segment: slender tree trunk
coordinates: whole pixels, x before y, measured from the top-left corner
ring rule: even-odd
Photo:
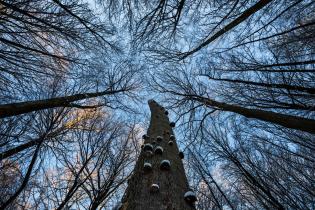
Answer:
[[[222,209],[222,207],[219,202],[212,189],[211,184],[209,184],[212,183],[214,184],[216,188],[220,193],[231,209],[231,210],[235,210],[235,209],[231,202],[224,192],[213,177],[209,171],[204,168],[197,157],[198,153],[196,156],[194,153],[192,155],[195,160],[197,163],[196,167],[200,174],[204,182],[205,182],[209,189],[213,198],[215,201],[217,206]],[[210,183],[209,183],[208,179],[205,177],[207,176],[210,178]],[[221,202],[222,205],[224,205],[224,202]]]
[[[205,41],[206,42],[201,43],[199,46],[192,50],[185,53],[184,53],[182,58],[184,59],[189,56],[195,53],[211,43],[221,36],[227,32],[231,30],[247,19],[252,15],[259,11],[272,1],[273,0],[259,0],[258,2],[251,7],[246,10],[238,17],[232,21]]]
[[[193,100],[199,101],[207,106],[222,109],[222,110],[237,113],[244,116],[248,118],[253,118],[264,121],[269,122],[280,125],[284,127],[294,129],[311,133],[315,135],[315,120],[294,116],[284,114],[276,113],[275,112],[256,109],[252,109],[239,106],[216,101],[208,98],[204,98],[196,96],[186,96]]]
[[[254,186],[250,187],[254,190],[256,189],[254,188],[258,188],[257,192],[262,191],[267,199],[264,199],[269,202],[269,204],[273,206],[276,209],[280,210],[284,210],[285,209],[281,203],[273,196],[268,188],[263,185],[262,180],[258,181],[252,174],[247,171],[239,161],[237,158],[231,157],[231,160],[240,170],[245,179],[247,179],[249,183],[250,183]]]
[[[6,207],[12,203],[22,192],[27,185],[31,176],[31,174],[35,165],[36,161],[37,160],[39,151],[40,151],[41,144],[40,142],[37,146],[35,151],[32,157],[31,161],[29,165],[26,173],[21,185],[13,195],[6,201],[2,204],[1,203],[0,209],[6,209]]]
[[[106,95],[110,95],[126,91],[128,90],[126,90],[120,89],[122,90],[117,90],[98,92],[93,93],[77,94],[69,96],[59,97],[48,99],[41,100],[31,101],[16,103],[0,105],[0,118],[2,118],[19,115],[22,114],[34,111],[37,111],[45,109],[61,107],[71,107],[86,108],[83,106],[77,105],[71,103],[73,102],[85,99],[97,97]],[[88,108],[92,108],[90,105]]]
[[[149,157],[145,155],[145,151],[141,151],[140,155],[135,167],[134,172],[129,182],[128,187],[122,200],[122,210],[193,210],[195,207],[186,202],[184,198],[185,193],[189,190],[189,187],[182,162],[178,154],[179,152],[176,141],[173,141],[173,145],[169,145],[170,137],[173,133],[172,128],[170,127],[168,118],[165,114],[163,108],[153,101],[149,101],[149,104],[151,112],[151,122],[147,133],[150,138],[145,139],[145,143],[149,143],[152,144],[154,140],[156,143],[154,147],[161,146],[164,150],[162,154],[153,154],[153,156]],[[166,171],[160,169],[160,162],[163,160],[169,160],[171,164],[170,170]],[[148,163],[152,164],[152,171],[145,173],[143,169],[144,163]],[[152,184],[159,184],[159,192],[153,193],[150,190]],[[157,141],[157,136],[163,136],[163,141]]]
[[[306,92],[310,94],[315,94],[315,88],[312,88],[300,86],[295,85],[283,84],[274,84],[276,83],[270,84],[261,82],[257,82],[241,80],[237,79],[219,78],[208,76],[209,79],[219,81],[223,81],[227,82],[245,84],[250,85],[263,87],[270,88],[279,88],[284,89],[297,91]]]
[[[0,154],[0,160],[6,159],[7,158],[24,150],[34,146],[40,143],[38,140],[33,140],[24,144],[20,145],[8,150],[1,153]]]
[[[90,177],[91,173],[87,174],[85,178],[82,181],[81,177],[80,177],[83,172],[87,166],[89,162],[92,158],[93,154],[91,154],[85,161],[83,165],[82,165],[80,169],[75,175],[74,181],[72,185],[69,189],[63,200],[62,200],[60,204],[56,209],[56,210],[60,210],[64,209],[70,200],[74,195],[79,188],[84,184],[89,177]]]

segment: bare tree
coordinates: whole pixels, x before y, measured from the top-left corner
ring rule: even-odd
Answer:
[[[42,100],[22,102],[9,104],[0,105],[0,118],[3,118],[40,110],[52,108],[65,107],[70,107],[86,109],[91,109],[96,108],[102,106],[110,106],[110,104],[104,103],[89,105],[81,105],[75,102],[87,99],[103,96],[119,95],[121,93],[127,93],[136,88],[136,82],[132,80],[134,72],[127,72],[116,79],[114,75],[113,81],[108,81],[110,86],[105,88],[106,90],[98,92],[92,92],[94,93],[89,92],[60,97],[51,98]]]
[[[2,208],[4,208],[13,202],[28,208],[43,207],[62,209],[70,206],[89,206],[94,209],[100,205],[106,204],[106,200],[121,186],[128,177],[131,170],[129,166],[133,161],[133,142],[137,137],[137,130],[132,126],[130,130],[116,120],[100,110],[98,111],[79,111],[68,116],[66,120],[62,118],[64,129],[60,129],[60,125],[52,125],[49,127],[56,127],[55,131],[46,136],[41,142],[35,146],[29,157],[24,155],[24,161],[19,157],[21,165],[28,164],[27,169],[26,174],[19,181],[21,183],[14,193],[7,200],[2,203]],[[13,160],[20,153],[16,153],[9,158]],[[45,191],[52,195],[47,197]],[[26,159],[30,159],[30,164],[27,163]],[[55,120],[54,123],[61,123]],[[30,148],[24,150],[28,152]]]
[[[14,173],[14,180],[4,179],[0,190],[8,194],[0,200],[3,208],[84,208],[88,209],[109,208],[111,199],[118,198],[126,186],[124,181],[129,175],[132,162],[138,154],[133,152],[137,133],[134,128],[128,128],[131,117],[116,111],[132,111],[141,94],[156,95],[178,116],[178,144],[188,155],[186,163],[189,180],[194,183],[198,198],[197,208],[205,209],[314,209],[314,149],[315,56],[315,6],[314,1],[304,0],[235,0],[231,1],[221,0],[166,0],[148,1],[144,0],[94,1],[102,8],[93,9],[80,1],[43,1],[27,0],[22,2],[4,1],[0,3],[1,18],[0,77],[0,141],[1,177]],[[138,191],[131,181],[132,188],[127,190],[129,197]],[[139,91],[144,87],[149,87],[143,92]],[[7,188],[13,182],[12,189]]]

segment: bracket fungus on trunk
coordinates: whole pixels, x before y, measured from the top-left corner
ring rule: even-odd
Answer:
[[[157,136],[156,138],[158,142],[159,140],[159,142],[163,140],[163,137],[162,136]]]
[[[148,172],[152,171],[152,164],[147,162],[145,163],[144,164],[143,168],[144,172]]]
[[[164,115],[168,115],[168,111],[163,112],[166,114]]]
[[[155,155],[156,154],[162,155],[164,150],[163,149],[161,146],[157,146],[154,151]]]
[[[184,197],[185,201],[191,205],[195,204],[193,203],[197,201],[197,198],[194,192],[192,191],[187,191],[184,195]]]
[[[175,126],[175,122],[172,122],[168,125],[170,125],[170,127],[174,128]]]
[[[147,130],[142,133],[148,136],[145,141],[141,140],[143,147],[138,158],[132,177],[132,181],[128,183],[124,197],[122,200],[124,210],[141,210],[147,209],[158,210],[162,209],[183,210],[195,210],[195,206],[188,203],[191,199],[187,197],[188,201],[185,201],[184,196],[185,192],[189,191],[193,191],[189,186],[183,165],[183,161],[180,161],[178,154],[180,150],[177,145],[175,133],[170,126],[175,126],[175,123],[170,123],[169,116],[165,115],[167,110],[162,108],[156,102],[152,101],[149,103],[151,114],[150,124]],[[174,119],[176,123],[178,122]]]
[[[152,184],[150,188],[150,192],[153,193],[155,193],[159,192],[159,188],[160,189],[158,184]]]
[[[143,150],[146,151],[153,151],[153,145],[148,143],[144,145]]]
[[[181,159],[184,159],[184,154],[181,150],[178,154]]]
[[[169,160],[162,160],[160,164],[160,169],[163,170],[170,170],[171,166],[171,164]]]

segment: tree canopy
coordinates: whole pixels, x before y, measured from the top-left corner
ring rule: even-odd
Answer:
[[[0,190],[0,209],[105,209],[112,208],[120,200],[141,148],[141,137],[149,122],[147,100],[153,98],[165,107],[176,122],[177,142],[186,155],[185,167],[190,184],[197,193],[196,209],[314,209],[315,185],[314,175],[315,149],[315,2],[311,0],[152,0],[25,0],[21,1],[3,0],[0,4]]]

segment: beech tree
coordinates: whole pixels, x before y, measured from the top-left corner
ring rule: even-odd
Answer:
[[[131,71],[125,73],[121,75],[111,75],[113,76],[112,80],[108,81],[109,85],[105,90],[97,92],[88,92],[75,94],[73,95],[57,97],[47,99],[32,101],[13,103],[0,105],[0,118],[15,116],[21,114],[45,109],[63,107],[71,107],[85,109],[91,109],[103,106],[111,106],[110,101],[111,95],[118,95],[122,93],[128,93],[136,88],[136,82],[132,80],[135,73]],[[103,103],[99,103],[90,105],[82,105],[78,102],[87,99],[94,98],[104,96],[109,98],[104,99],[108,102]]]
[[[294,133],[285,133],[282,131],[275,132],[272,128],[269,132],[260,132],[266,128],[253,127],[249,129],[246,124],[230,124],[223,122],[226,118],[216,119],[209,117],[209,119],[205,119],[201,125],[197,122],[193,123],[199,131],[194,133],[195,139],[190,153],[192,161],[192,165],[195,169],[195,180],[201,179],[203,184],[199,190],[205,194],[204,199],[212,204],[218,209],[228,206],[233,209],[240,207],[249,208],[268,208],[283,209],[287,208],[306,209],[312,209],[311,198],[313,193],[310,191],[305,191],[305,187],[312,185],[310,181],[309,172],[314,170],[311,162],[314,157],[308,152],[311,151],[309,145],[305,146],[293,141],[293,137]],[[287,145],[294,145],[297,150],[293,150]],[[308,141],[312,140],[304,137],[303,141]],[[211,125],[211,130],[207,129]],[[225,128],[221,128],[223,124]]]
[[[132,91],[140,85],[135,79],[138,70],[122,55],[117,43],[111,40],[115,35],[113,26],[98,17],[89,5],[80,1],[31,1],[22,2],[8,1],[1,2],[1,55],[0,86],[1,108],[0,135],[1,177],[5,179],[0,188],[7,195],[1,198],[0,209],[33,208],[57,208],[61,209],[73,206],[80,208],[91,206],[91,210],[107,205],[110,199],[123,185],[130,172],[127,166],[132,163],[131,145],[136,137],[136,129],[129,123],[125,123],[115,115],[115,110],[128,110],[130,114],[132,110],[124,105],[126,99],[138,100]],[[6,179],[12,174],[14,179]]]
[[[145,209],[143,208],[159,209],[163,208],[168,209],[195,209],[196,194],[189,187],[181,159],[185,158],[183,152],[179,151],[172,128],[176,125],[170,123],[166,113],[167,110],[161,106],[154,100],[149,100],[148,103],[150,107],[151,115],[150,124],[147,133],[143,137],[143,146],[132,175],[128,183],[128,187],[118,208],[121,209]]]
[[[21,2],[1,1],[2,24],[1,53],[1,79],[0,88],[2,101],[0,114],[2,118],[44,109],[59,107],[94,108],[106,104],[111,107],[107,102],[85,106],[80,106],[80,100],[123,93],[127,94],[137,86],[133,79],[135,75],[135,69],[122,56],[115,58],[112,54],[121,53],[117,43],[113,44],[110,40],[115,36],[113,26],[97,17],[88,4],[77,1],[71,2],[57,1],[25,1]],[[65,90],[59,95],[52,97],[42,96],[36,96],[37,89],[54,80],[63,81]],[[103,80],[94,77],[97,75],[103,78]],[[86,79],[93,77],[87,84]],[[111,101],[109,97],[104,101]],[[119,73],[114,73],[118,69]],[[111,59],[111,63],[107,62]]]
[[[26,0],[21,2],[3,0],[0,4],[0,43],[0,150],[1,172],[0,191],[7,194],[0,198],[1,208],[68,209],[108,209],[123,196],[121,209],[153,208],[214,209],[314,209],[314,146],[315,123],[314,113],[315,91],[314,57],[315,41],[315,3],[309,0],[213,0],[209,1],[195,0],[97,0],[94,7],[84,1],[53,0],[47,1]],[[172,150],[166,150],[165,156],[175,162],[176,168],[170,171],[158,171],[154,164],[160,160],[161,156],[146,157],[144,151],[139,149],[138,135],[146,118],[147,110],[142,106],[148,97],[153,97],[166,107],[176,123],[176,141]],[[170,139],[172,132],[160,106],[151,104],[151,125],[147,133],[154,138],[160,135]],[[199,200],[192,205],[181,199],[188,188],[189,182]],[[159,194],[150,194],[149,187],[156,180],[161,180]],[[151,173],[144,173],[143,162],[153,160]],[[183,164],[175,154],[179,146],[186,155]],[[155,139],[147,138],[144,143],[153,143]],[[168,147],[165,142],[158,146]],[[166,185],[172,179],[174,184]]]
[[[105,38],[110,32],[109,28],[105,27],[99,19],[95,17],[93,13],[89,8],[87,4],[80,3],[79,1],[67,2],[57,0],[55,1],[25,1],[21,2],[9,1],[1,1],[1,8],[2,12],[1,21],[2,34],[6,35],[1,37],[1,61],[2,65],[1,72],[2,75],[1,80],[2,84],[8,84],[27,81],[38,81],[40,76],[44,76],[48,77],[58,73],[64,73],[64,69],[65,65],[79,63],[83,64],[82,55],[77,52],[81,51],[88,52],[95,43],[112,45]]]
[[[21,174],[17,181],[17,188],[14,192],[10,193],[10,197],[3,201],[1,208],[4,208],[13,202],[28,208],[37,208],[42,207],[63,209],[74,205],[80,208],[89,204],[93,210],[102,205],[106,205],[106,202],[110,197],[124,182],[128,177],[130,172],[127,166],[133,162],[132,146],[138,131],[134,127],[126,128],[113,117],[107,116],[101,111],[88,111],[81,111],[68,114],[66,118],[62,115],[57,113],[51,114],[52,120],[48,125],[50,129],[41,140],[41,141],[34,146],[18,152],[5,159],[12,161],[19,166]],[[36,127],[43,128],[43,125],[35,124]],[[8,170],[4,168],[6,173],[13,169]],[[41,123],[47,123],[42,119]]]
[[[305,166],[304,171],[313,170],[311,162],[314,158],[313,154],[314,116],[314,17],[314,4],[310,1],[233,1],[225,2],[177,1],[161,1],[151,5],[147,16],[139,22],[140,40],[153,43],[142,47],[149,52],[148,58],[155,63],[151,65],[155,70],[151,75],[151,91],[157,90],[171,109],[175,109],[179,119],[183,125],[182,134],[187,138],[182,143],[191,151],[190,155],[195,164],[190,164],[195,173],[188,174],[200,188],[200,193],[205,200],[200,202],[200,208],[235,209],[239,208],[312,209],[312,191],[305,191],[306,186],[310,187],[313,180],[308,173],[298,169],[297,164]],[[180,14],[178,21],[174,21],[173,14]]]

